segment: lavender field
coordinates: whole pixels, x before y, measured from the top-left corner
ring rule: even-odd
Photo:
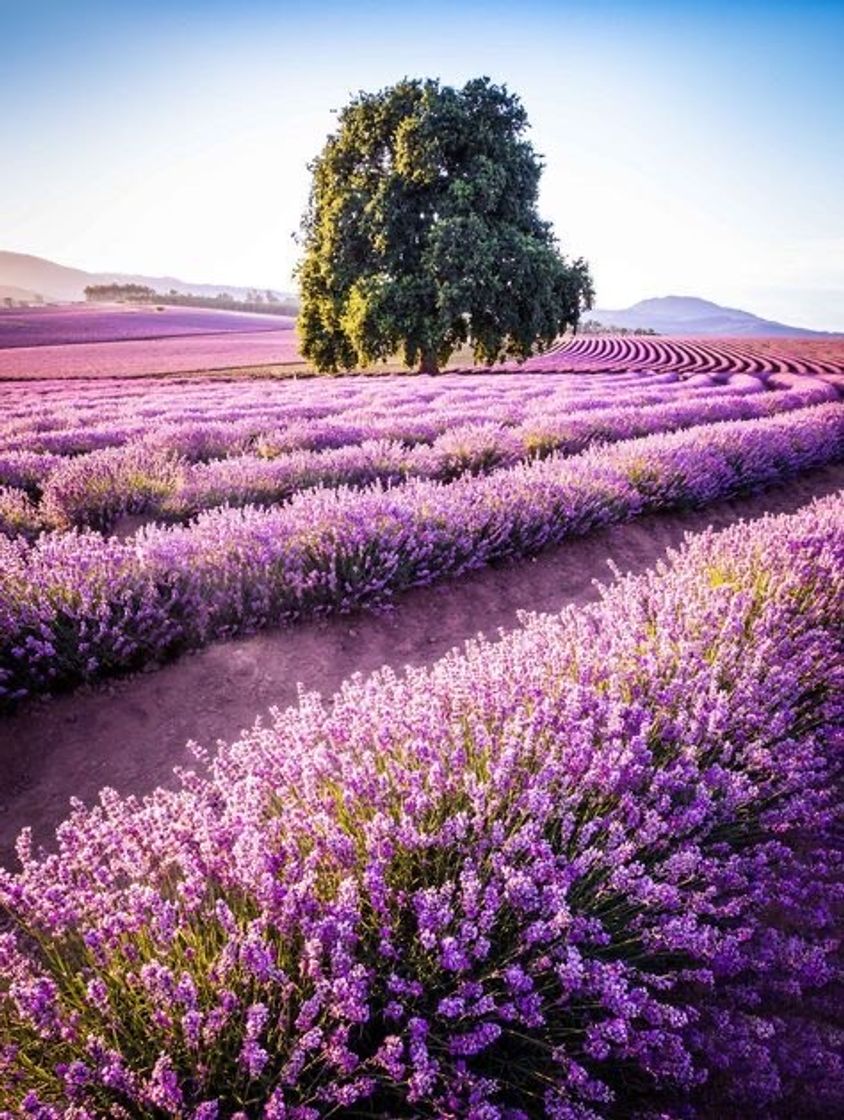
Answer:
[[[140,376],[302,362],[291,317],[174,306],[104,306],[96,304],[0,310],[0,379],[88,378],[93,377]]]
[[[84,305],[69,307],[50,307],[0,310],[0,350],[21,347],[60,346],[85,343],[105,343],[129,340],[166,338],[197,335],[292,330],[293,320],[287,317],[179,307],[113,306]]]
[[[8,3],[0,26],[0,1120],[842,1120],[844,1116],[844,328],[844,3],[405,3]]]
[[[0,381],[36,380],[146,377],[250,369],[283,374],[308,372],[293,319],[284,316],[197,308],[78,304],[58,307],[0,309]],[[522,365],[507,361],[496,367],[499,371],[606,374],[636,370],[660,373],[722,377],[743,373],[765,378],[772,375],[822,377],[844,386],[844,342],[835,336],[826,341],[784,339],[668,338],[642,336],[568,336]],[[465,365],[467,355],[456,354],[450,364],[451,371],[478,374],[478,367]]]
[[[44,850],[22,832],[15,866],[0,872],[0,1032],[0,1116],[221,1118],[432,1117],[522,1118],[831,1116],[844,1101],[835,924],[842,884],[836,789],[844,677],[840,643],[844,530],[840,492],[778,516],[758,516],[767,495],[810,480],[844,459],[844,408],[834,368],[642,369],[630,361],[624,368],[287,381],[180,379],[11,382],[0,386],[0,732],[25,715],[37,726],[39,696],[72,706],[80,689],[108,704],[112,681],[165,679],[193,651],[278,630],[293,650],[313,620],[393,607],[398,626],[408,590],[448,584],[456,596],[479,569],[519,571],[611,527],[718,509],[758,494],[755,519],[695,535],[642,575],[616,576],[598,602],[535,615],[404,674],[400,664],[346,682],[333,699],[309,695],[195,760],[176,785],[122,789],[113,738],[96,772],[115,775],[94,805],[77,804]]]

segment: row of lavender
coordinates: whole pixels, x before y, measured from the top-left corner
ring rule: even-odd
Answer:
[[[141,438],[152,437],[161,445],[200,458],[212,453],[202,445],[193,447],[188,436],[194,427],[205,425],[220,443],[214,454],[238,453],[262,435],[283,432],[292,425],[319,422],[348,429],[380,421],[417,419],[429,416],[443,425],[457,416],[485,418],[512,424],[543,407],[605,407],[624,399],[643,405],[695,392],[762,392],[766,386],[755,377],[734,378],[721,387],[681,381],[675,376],[634,381],[621,377],[592,384],[583,378],[520,378],[518,385],[508,385],[508,392],[479,381],[467,391],[428,390],[412,382],[384,384],[380,392],[350,394],[347,387],[321,386],[321,392],[308,395],[268,388],[260,395],[238,393],[218,398],[210,391],[192,399],[188,394],[168,400],[155,391],[125,407],[125,402],[114,408],[92,403],[91,411],[75,406],[24,416],[5,415],[0,433],[0,451],[74,455],[123,444]],[[821,386],[825,383],[805,379],[807,385]],[[389,426],[382,435],[389,439]]]
[[[298,450],[327,450],[374,440],[391,440],[410,446],[429,443],[456,424],[487,423],[514,426],[540,420],[548,414],[597,411],[612,407],[641,408],[666,403],[761,393],[760,383],[753,381],[753,388],[719,387],[700,391],[677,387],[632,393],[608,392],[572,397],[566,392],[536,401],[533,396],[502,402],[481,393],[443,408],[434,408],[423,398],[400,406],[382,402],[371,408],[338,413],[308,415],[309,406],[297,403],[265,408],[257,415],[215,416],[210,408],[194,417],[183,411],[178,419],[164,421],[72,426],[60,430],[11,436],[0,450],[0,483],[37,491],[64,459],[139,443],[152,450],[175,453],[190,463],[251,453],[265,459]],[[832,399],[835,392],[820,383],[797,386],[789,391],[807,393],[807,400]]]
[[[154,379],[142,382],[117,378],[69,385],[66,381],[39,383],[38,387],[0,384],[0,401],[6,423],[36,426],[44,430],[67,426],[73,416],[93,421],[118,415],[157,416],[185,408],[234,408],[265,405],[271,400],[289,400],[292,391],[296,400],[318,410],[366,404],[379,400],[426,399],[430,401],[470,399],[479,392],[504,396],[544,395],[562,388],[574,392],[592,392],[597,388],[625,384],[654,385],[678,383],[681,379],[699,385],[730,382],[729,376],[718,377],[707,375],[682,378],[676,372],[630,371],[591,375],[553,374],[539,376],[521,373],[504,375],[476,374],[469,378],[451,375],[402,377],[392,375],[374,379],[354,375],[283,383],[265,379],[252,381],[205,378],[188,380]]]
[[[522,374],[503,375],[477,374],[469,378],[450,375],[405,377],[392,375],[374,379],[355,375],[281,383],[266,379],[252,381],[205,378],[192,380],[154,379],[142,382],[117,378],[106,381],[84,382],[71,386],[66,382],[41,382],[36,393],[32,386],[0,386],[0,398],[13,420],[32,420],[43,426],[59,426],[64,415],[83,414],[92,417],[120,414],[157,415],[182,407],[233,407],[266,404],[269,397],[288,398],[293,390],[297,400],[319,408],[346,400],[349,405],[390,398],[403,399],[424,396],[431,400],[469,397],[479,390],[504,396],[525,389],[540,395],[562,386],[589,392],[596,386],[624,383],[658,384],[678,382],[679,375],[672,372],[633,371],[584,377],[569,374],[533,375]]]
[[[838,627],[844,602],[844,519],[840,500],[828,499],[801,513],[695,538],[659,572],[624,580],[595,607],[529,620],[522,631],[399,679],[389,672],[345,686],[329,707],[311,697],[219,754],[206,776],[185,775],[182,792],[158,791],[141,803],[106,792],[92,811],[79,807],[59,830],[57,855],[35,857],[22,837],[20,873],[0,873],[0,900],[12,923],[0,940],[0,1095],[3,1119],[90,1120],[105,1116],[153,1116],[178,1120],[302,1120],[359,1116],[583,1120],[611,1117],[832,1116],[844,1109],[840,1030],[834,1029],[837,970],[834,922],[843,891],[833,772],[842,744],[844,676]]]
[[[394,486],[416,477],[449,481],[467,473],[476,474],[553,454],[574,455],[599,442],[612,442],[726,420],[759,418],[806,407],[837,397],[833,389],[822,385],[771,393],[707,396],[702,393],[642,409],[626,402],[611,408],[549,407],[510,427],[489,422],[462,422],[447,427],[441,419],[375,421],[369,428],[332,426],[315,435],[315,423],[277,433],[271,448],[268,436],[261,437],[262,454],[245,454],[194,462],[162,446],[155,437],[121,447],[65,458],[17,452],[0,459],[0,470],[16,480],[17,486],[0,486],[0,533],[32,539],[45,530],[84,527],[107,531],[125,514],[146,514],[159,520],[186,521],[202,510],[220,506],[269,505],[288,500],[295,492],[320,486],[363,486],[378,482]],[[332,439],[349,441],[334,448],[281,449],[301,441]],[[396,439],[377,438],[386,423]],[[230,429],[222,428],[224,439],[231,439]]]
[[[547,351],[528,360],[524,368],[534,372],[565,370],[582,372],[620,370],[643,367],[658,370],[723,374],[741,372],[763,377],[778,373],[829,377],[840,384],[844,369],[844,352],[835,339],[820,350],[807,350],[805,344],[791,340],[745,340],[722,338],[684,338],[605,335],[581,335],[561,340]],[[517,368],[511,361],[507,368]]]
[[[45,534],[33,545],[0,537],[0,703],[129,668],[232,634],[320,612],[343,611],[382,600],[397,590],[455,575],[505,557],[527,555],[570,536],[647,511],[701,504],[774,481],[844,455],[844,403],[835,402],[767,419],[722,423],[596,447],[570,459],[556,456],[445,484],[413,479],[401,488],[321,489],[299,493],[283,507],[212,510],[185,526],[148,526],[126,541],[78,531]]]
[[[760,382],[752,378],[749,384],[698,388],[683,383],[631,389],[620,386],[599,387],[589,394],[570,392],[567,388],[539,393],[535,390],[508,397],[482,391],[441,402],[429,402],[426,395],[400,400],[386,398],[348,408],[339,403],[314,405],[300,399],[266,402],[257,407],[243,405],[216,411],[212,402],[194,409],[185,404],[180,409],[159,417],[119,417],[101,422],[66,419],[64,426],[42,430],[38,426],[21,431],[7,421],[0,447],[4,483],[10,481],[7,464],[29,458],[35,470],[40,455],[46,465],[37,473],[45,477],[58,457],[75,456],[141,441],[160,449],[176,451],[195,462],[251,450],[268,457],[286,450],[334,447],[368,438],[400,439],[408,443],[429,441],[454,423],[481,421],[513,425],[548,411],[586,411],[624,404],[636,407],[700,397],[707,398],[765,392]],[[795,388],[834,395],[833,389],[808,379]]]

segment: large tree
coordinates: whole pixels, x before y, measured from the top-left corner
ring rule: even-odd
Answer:
[[[376,94],[361,93],[339,113],[339,126],[312,165],[312,190],[301,228],[305,254],[299,268],[301,308],[298,324],[303,352],[320,370],[329,371],[372,363],[401,351],[407,364],[434,373],[459,345],[468,341],[477,360],[489,363],[508,355],[523,359],[577,324],[581,312],[591,307],[593,292],[587,262],[562,257],[550,225],[538,216],[537,199],[542,163],[525,135],[528,118],[518,97],[483,77],[456,89],[432,80],[405,80]]]

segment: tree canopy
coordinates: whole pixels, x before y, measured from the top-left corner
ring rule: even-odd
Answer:
[[[401,351],[407,364],[433,373],[461,343],[470,343],[475,359],[489,364],[506,356],[525,358],[578,323],[581,312],[592,306],[592,281],[585,260],[568,261],[560,252],[550,224],[539,217],[536,204],[542,163],[525,135],[529,123],[519,97],[481,77],[456,90],[433,80],[404,80],[377,93],[361,93],[339,112],[339,126],[310,168],[313,176],[309,205],[302,224],[303,259],[300,264],[301,308],[298,323],[303,353],[323,372],[373,363]]]

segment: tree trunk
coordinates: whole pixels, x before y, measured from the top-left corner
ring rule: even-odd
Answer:
[[[436,352],[433,350],[424,350],[422,353],[419,366],[419,373],[424,374],[435,375],[439,373],[439,369]]]

